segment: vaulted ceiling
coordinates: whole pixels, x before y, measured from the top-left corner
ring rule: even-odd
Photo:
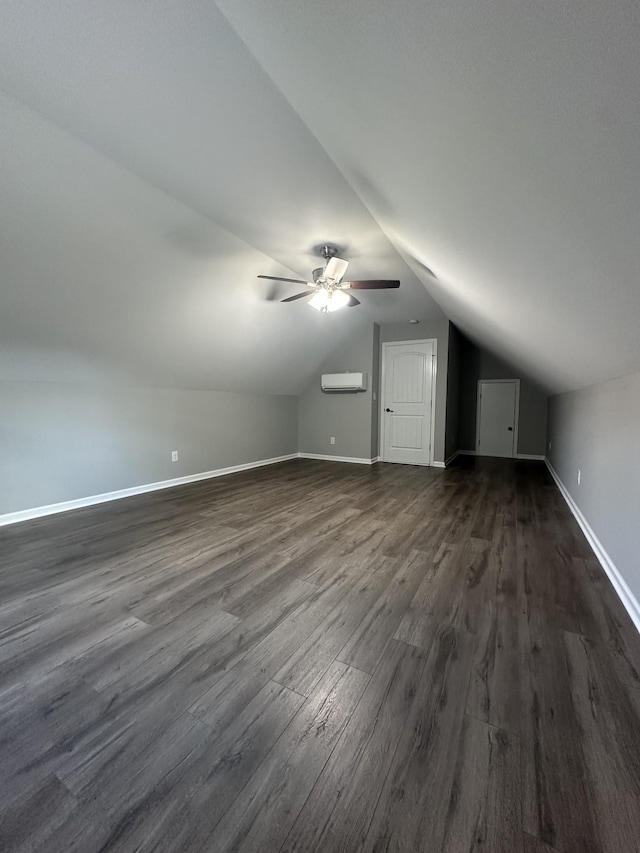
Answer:
[[[439,315],[441,309],[468,334],[555,392],[640,370],[640,15],[636,2],[486,0],[482,3],[441,0],[342,0],[239,0],[127,3],[110,0],[4,0],[0,24],[0,351],[3,377],[129,382],[296,393],[303,388],[327,354],[367,324]],[[321,316],[301,302],[283,306],[277,300],[296,291],[289,284],[274,287],[254,278],[259,273],[307,278],[318,262],[312,247],[330,240],[341,246],[355,277],[400,277],[400,291],[366,293],[361,307]]]

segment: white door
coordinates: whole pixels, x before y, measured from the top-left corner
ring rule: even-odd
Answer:
[[[436,347],[436,341],[383,343],[382,365],[382,459],[386,462],[429,465],[432,461],[433,401]]]
[[[517,445],[516,439],[518,398],[518,380],[501,380],[499,381],[480,381],[478,391],[477,451],[479,455],[498,457],[514,457]]]

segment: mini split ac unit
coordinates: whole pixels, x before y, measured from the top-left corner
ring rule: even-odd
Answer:
[[[321,378],[321,387],[323,391],[365,391],[367,387],[367,374],[362,372],[348,372],[346,373],[323,374]]]

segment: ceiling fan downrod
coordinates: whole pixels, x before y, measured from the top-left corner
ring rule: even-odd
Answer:
[[[338,250],[335,246],[329,245],[324,245],[319,248],[319,254],[327,261],[334,257],[338,255]]]

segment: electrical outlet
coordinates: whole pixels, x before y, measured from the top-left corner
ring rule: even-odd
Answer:
[[[179,452],[176,450],[171,452],[171,461],[176,463],[179,459]]]
[[[330,439],[330,443],[331,445],[335,445],[336,441],[335,437],[332,436]]]
[[[577,471],[577,484],[580,485],[581,483],[581,471],[579,468]]]

